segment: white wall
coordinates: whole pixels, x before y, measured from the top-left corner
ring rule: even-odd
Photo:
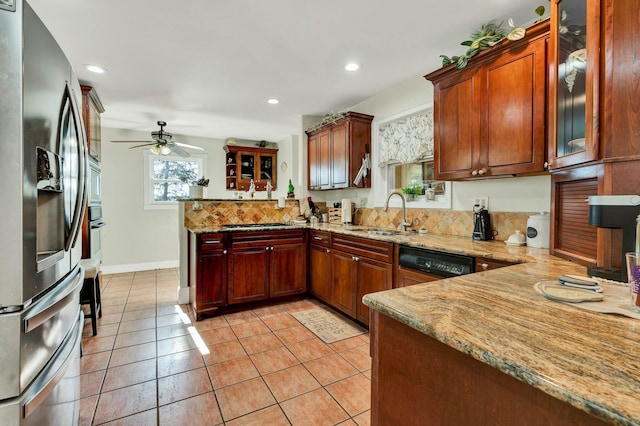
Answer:
[[[102,128],[102,173],[103,213],[107,226],[102,228],[103,252],[103,271],[107,273],[124,272],[177,266],[179,257],[178,240],[178,217],[177,210],[145,210],[143,200],[143,156],[142,149],[128,149],[135,144],[123,143],[112,143],[111,140],[149,140],[149,133],[107,128]],[[233,198],[233,192],[225,191],[224,168],[225,157],[223,149],[224,141],[220,140],[174,135],[174,139],[186,143],[204,147],[208,156],[207,173],[210,183],[204,194],[206,198]],[[273,198],[286,195],[288,180],[298,173],[299,163],[293,161],[294,152],[297,148],[297,136],[292,136],[282,141],[278,141],[278,178],[277,189],[273,193]],[[281,169],[282,162],[287,162],[287,171],[282,174]],[[258,192],[256,198],[266,198],[266,192]]]
[[[489,210],[504,212],[523,212],[550,211],[550,175],[532,177],[514,177],[466,182],[454,182],[452,186],[452,210],[472,210],[474,196],[489,196]],[[433,101],[433,85],[421,76],[407,80],[347,109],[362,113],[374,115],[374,121],[384,119],[413,109]],[[316,191],[312,192],[313,197],[330,203],[345,198],[350,198],[355,201],[367,198],[367,207],[381,207],[374,202],[374,198],[383,199],[386,195],[387,182],[382,179],[373,179],[373,184],[371,190],[359,189],[332,191]],[[373,195],[378,195],[384,193],[383,197]],[[378,167],[376,163],[371,167]],[[373,146],[373,150],[378,148]]]

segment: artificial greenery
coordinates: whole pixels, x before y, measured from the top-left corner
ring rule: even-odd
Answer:
[[[493,21],[481,25],[480,29],[471,34],[471,40],[465,40],[460,44],[468,47],[467,51],[461,55],[457,56],[451,56],[441,55],[443,68],[453,63],[458,70],[466,67],[470,58],[471,58],[481,51],[492,47],[506,38],[513,41],[523,38],[526,32],[525,28],[515,26],[512,19],[509,19],[508,26],[512,29],[509,31],[503,27],[503,23],[497,23]],[[535,9],[535,13],[540,17],[546,12],[544,6],[539,6]]]
[[[334,112],[332,111],[324,116],[322,120],[311,125],[307,130],[308,132],[314,131],[328,124],[335,124],[339,120],[345,117],[347,112],[346,111]]]

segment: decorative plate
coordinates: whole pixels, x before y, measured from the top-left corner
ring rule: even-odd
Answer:
[[[568,287],[560,285],[555,281],[540,281],[534,285],[534,288],[547,299],[555,301],[576,303],[585,302],[595,302],[604,300],[603,295],[592,291]]]

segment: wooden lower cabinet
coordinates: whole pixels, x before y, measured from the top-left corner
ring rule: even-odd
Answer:
[[[278,297],[307,292],[307,283],[306,279],[307,269],[307,257],[306,242],[304,243],[278,244],[273,244],[269,253],[270,290],[269,297]]]
[[[357,259],[357,281],[356,285],[357,291],[357,295],[356,318],[363,323],[369,324],[369,317],[370,309],[361,301],[365,294],[391,289],[393,281],[393,268],[392,264],[375,260],[363,258]]]
[[[362,303],[362,297],[366,294],[393,288],[393,263],[358,256],[339,250],[331,250],[331,268],[333,274],[330,303],[339,310],[365,324],[369,324],[369,308]]]
[[[595,417],[508,375],[394,319],[374,310],[370,329],[372,362],[371,425],[401,425],[406,426],[430,424],[435,425],[601,425],[606,424]]]
[[[221,233],[215,234],[192,234],[190,240],[190,256],[191,260],[189,277],[190,298],[193,311],[198,321],[204,313],[210,313],[227,304],[227,267],[228,253],[226,247],[226,235]]]
[[[336,250],[332,250],[331,255],[331,266],[333,278],[331,288],[331,305],[348,315],[354,318],[356,317],[356,284],[357,270],[354,256],[348,253]]]
[[[229,257],[229,273],[228,300],[229,304],[233,304],[266,299],[269,297],[269,277],[268,273],[269,263],[269,253],[266,246],[262,244],[256,247],[236,248],[232,247]]]
[[[311,266],[309,269],[309,276],[310,292],[319,299],[327,303],[331,303],[332,270],[331,263],[331,250],[323,246],[311,244],[309,251],[309,261]]]
[[[232,233],[228,263],[228,303],[233,304],[268,299],[268,298],[303,293],[307,291],[306,279],[307,273],[307,241],[305,229],[298,230]]]

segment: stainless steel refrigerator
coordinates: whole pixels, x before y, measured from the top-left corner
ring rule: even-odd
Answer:
[[[0,214],[3,224],[0,234],[0,420],[4,425],[76,425],[79,418],[80,347],[83,319],[79,304],[79,293],[85,275],[79,264],[81,256],[81,240],[78,236],[86,202],[86,179],[87,147],[78,101],[81,97],[80,87],[62,50],[28,4],[21,0],[1,0],[0,9]]]

